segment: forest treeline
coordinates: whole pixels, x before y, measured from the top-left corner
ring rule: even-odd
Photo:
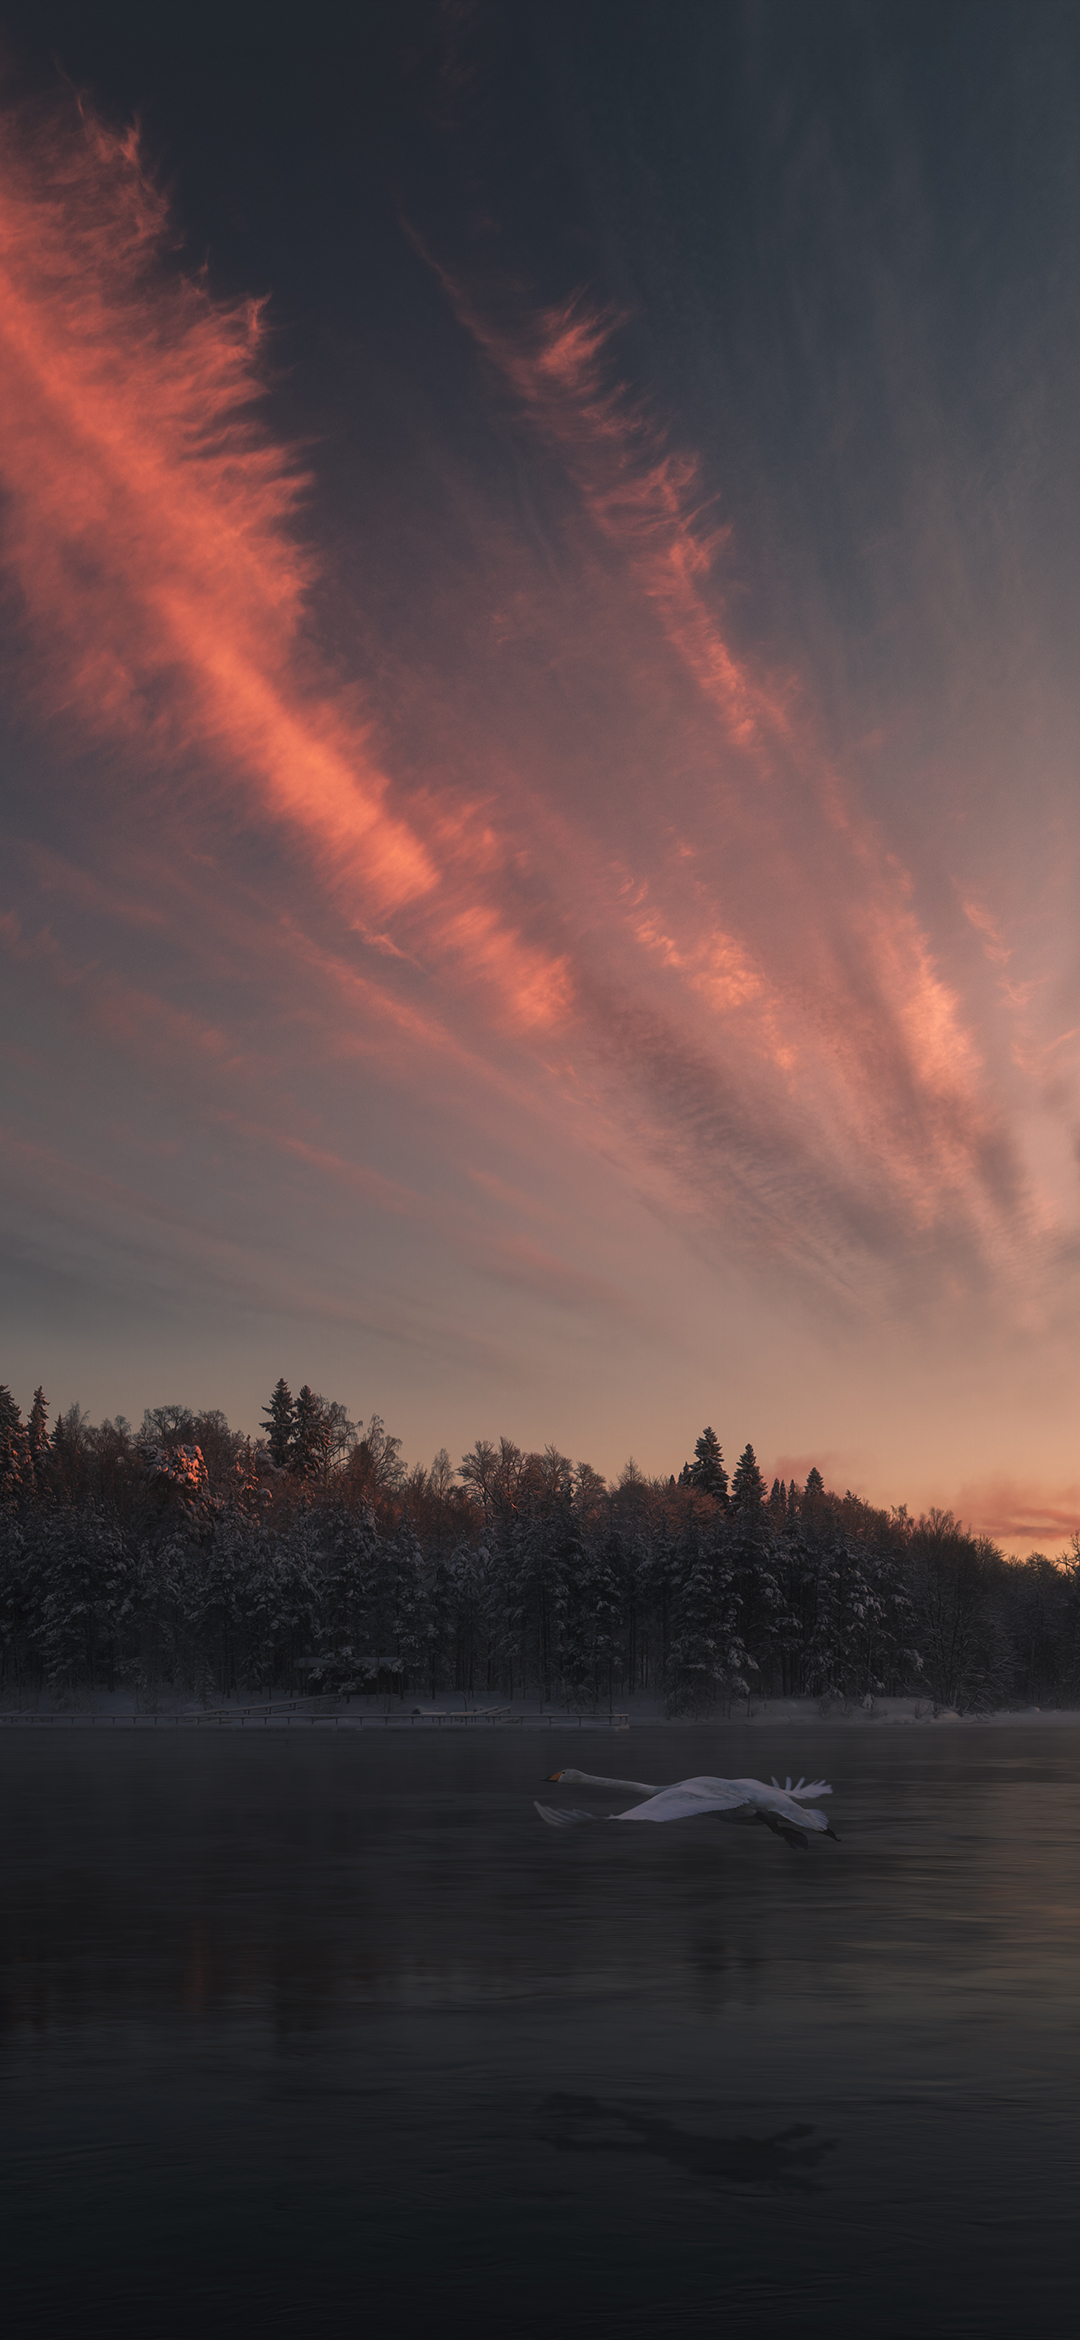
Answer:
[[[378,1415],[364,1426],[305,1386],[295,1399],[282,1379],[271,1394],[258,1440],[231,1429],[223,1414],[172,1405],[147,1410],[137,1431],[122,1416],[94,1426],[76,1405],[54,1422],[40,1388],[25,1422],[7,1387],[0,1388],[0,1675],[5,1696],[129,1689],[142,1700],[166,1691],[210,1699],[288,1693],[533,1696],[582,1708],[651,1693],[673,1714],[707,1715],[747,1696],[806,1695],[843,1703],[909,1691],[958,1711],[1080,1699],[1080,1541],[1060,1558],[1014,1562],[940,1510],[918,1519],[827,1490],[815,1469],[803,1485],[764,1482],[750,1445],[729,1477],[715,1432],[705,1429],[677,1475],[649,1479],[630,1462],[614,1485],[554,1449],[527,1453],[508,1440],[478,1442],[455,1469],[444,1449],[429,1468],[408,1468]]]

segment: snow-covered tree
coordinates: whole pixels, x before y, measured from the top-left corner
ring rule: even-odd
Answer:
[[[747,1519],[756,1519],[763,1513],[765,1506],[765,1486],[753,1447],[748,1443],[739,1459],[731,1484],[731,1502],[733,1511]]]
[[[0,1384],[0,1504],[17,1503],[26,1493],[32,1477],[31,1453],[26,1429],[22,1422],[21,1411],[7,1386]]]
[[[49,1686],[67,1691],[115,1688],[123,1657],[124,1629],[130,1616],[134,1577],[133,1563],[118,1523],[92,1504],[73,1511],[53,1511],[38,1518],[33,1555],[38,1583],[36,1638]]]
[[[684,1467],[682,1475],[683,1482],[716,1499],[723,1507],[728,1499],[728,1475],[724,1466],[721,1448],[715,1431],[707,1426],[695,1442],[694,1461]]]
[[[49,1411],[43,1389],[39,1384],[34,1393],[31,1409],[27,1424],[27,1440],[33,1471],[37,1474],[46,1457],[49,1445],[48,1415]]]
[[[316,1650],[309,1676],[313,1687],[351,1696],[376,1687],[380,1660],[387,1628],[386,1572],[384,1550],[370,1510],[339,1509],[332,1513],[324,1528],[321,1591]]]
[[[668,1665],[667,1703],[669,1713],[687,1712],[699,1717],[709,1714],[718,1699],[746,1693],[751,1663],[739,1630],[734,1572],[725,1538],[714,1530],[708,1534],[692,1523],[684,1538],[680,1558],[674,1630]]]
[[[287,1468],[291,1456],[295,1429],[295,1405],[288,1386],[283,1377],[276,1383],[262,1419],[267,1436],[267,1445],[272,1460],[279,1469]]]

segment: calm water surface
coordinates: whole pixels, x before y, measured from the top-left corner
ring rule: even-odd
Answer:
[[[185,2336],[452,2332],[579,2335],[867,2335],[876,2340],[1074,2335],[1080,2314],[1077,2262],[1080,1904],[1076,1728],[763,1730],[715,1729],[485,1738],[10,1733],[2,1739],[4,2304],[9,2335]],[[541,1775],[561,1761],[663,1781],[696,1772],[822,1771],[836,1783],[831,1815],[843,1838],[794,1855],[767,1835],[700,1820],[654,1830],[547,1831],[531,1809]]]

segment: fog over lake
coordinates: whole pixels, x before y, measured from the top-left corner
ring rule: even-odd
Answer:
[[[777,1728],[756,1724],[455,1738],[349,1734],[165,1735],[13,1730],[3,1738],[5,2325],[16,2336],[414,2333],[872,2335],[1062,2336],[1075,2330],[1080,1875],[1075,1725]],[[701,1819],[660,1829],[549,1831],[532,1810],[542,1777],[562,1762],[651,1780],[807,1770],[835,1782],[830,1816],[842,1839],[793,1853],[764,1833]]]

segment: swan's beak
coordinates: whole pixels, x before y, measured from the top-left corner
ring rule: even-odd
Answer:
[[[554,1774],[546,1776],[548,1784],[554,1784],[560,1781],[563,1773],[559,1772]]]

